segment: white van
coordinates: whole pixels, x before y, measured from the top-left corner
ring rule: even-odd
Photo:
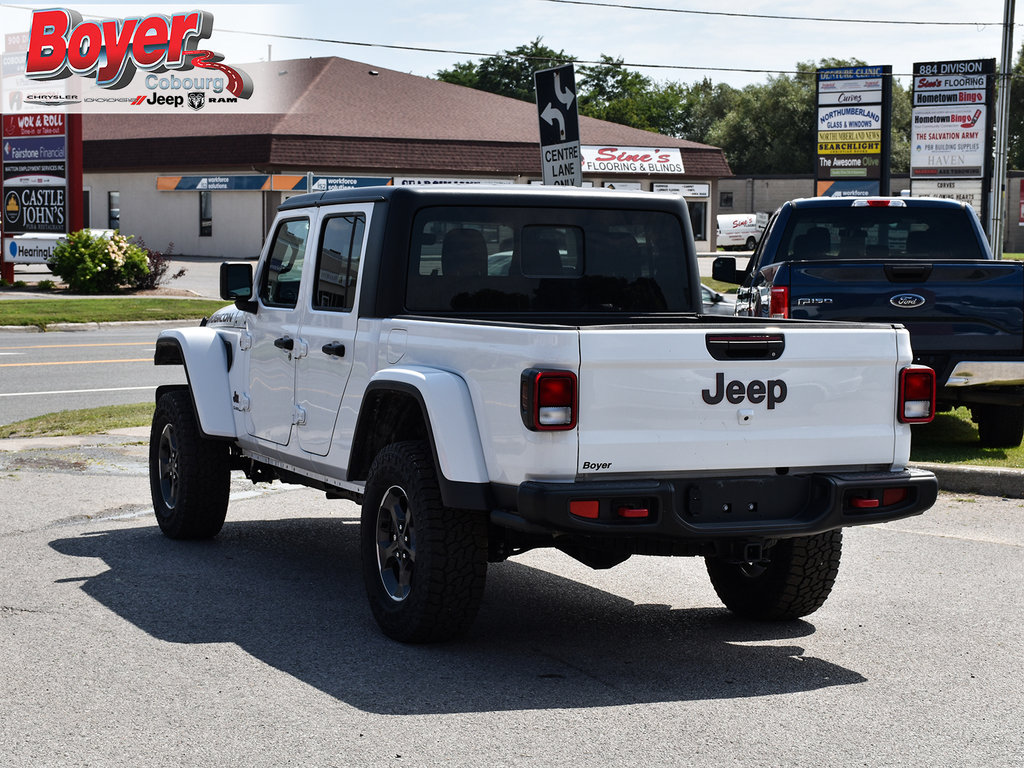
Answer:
[[[717,216],[717,245],[727,249],[753,250],[759,241],[768,221],[768,214],[763,212],[746,214],[722,214]]]

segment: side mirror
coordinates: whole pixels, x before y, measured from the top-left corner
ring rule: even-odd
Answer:
[[[252,299],[253,291],[253,271],[252,264],[248,262],[223,262],[220,267],[220,295],[223,300],[232,301],[239,310],[254,313],[259,305]]]
[[[729,283],[737,284],[741,282],[736,266],[735,257],[719,257],[714,260],[712,267],[712,277],[716,280]]]

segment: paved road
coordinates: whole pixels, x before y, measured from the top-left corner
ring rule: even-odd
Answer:
[[[366,605],[359,574],[355,506],[280,484],[257,491],[239,479],[225,529],[215,542],[189,544],[166,541],[152,523],[145,474],[145,445],[124,445],[54,448],[0,441],[0,467],[0,752],[5,766],[44,768],[48,766],[531,766],[963,766],[997,768],[1024,765],[1024,698],[1020,697],[1024,615],[1024,510],[1019,501],[943,495],[936,509],[917,519],[848,531],[840,577],[829,603],[806,621],[764,626],[734,619],[719,606],[699,560],[636,558],[610,571],[591,571],[554,552],[535,552],[491,568],[483,610],[468,639],[426,648],[397,645],[379,634]]]
[[[157,384],[185,383],[184,371],[180,367],[154,366],[153,355],[158,327],[145,324],[141,327],[113,327],[90,331],[37,333],[0,332],[0,424],[8,424],[21,419],[62,410],[151,401]]]

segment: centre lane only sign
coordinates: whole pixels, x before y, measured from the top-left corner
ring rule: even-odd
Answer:
[[[535,72],[535,87],[539,119],[542,173],[544,185],[582,186],[582,173],[578,111],[573,64],[567,65]]]

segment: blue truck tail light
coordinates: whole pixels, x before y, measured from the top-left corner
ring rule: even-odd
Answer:
[[[772,318],[787,318],[790,316],[789,297],[789,286],[773,286],[771,289],[769,315]]]

